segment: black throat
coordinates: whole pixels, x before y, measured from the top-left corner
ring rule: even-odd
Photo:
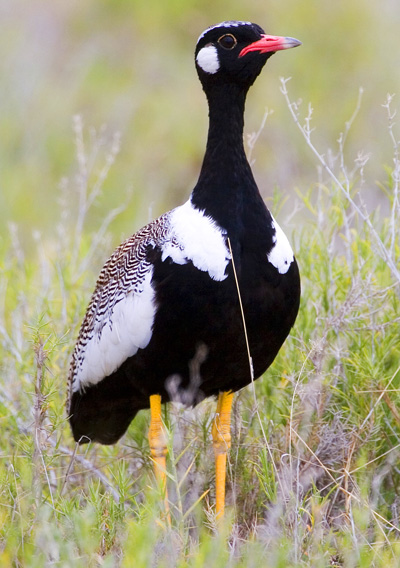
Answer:
[[[205,89],[209,106],[209,129],[206,150],[199,178],[192,194],[192,203],[198,208],[205,211],[223,228],[227,231],[231,239],[240,236],[246,224],[250,222],[253,213],[257,211],[256,218],[261,216],[264,226],[270,222],[270,216],[260,195],[244,150],[243,139],[244,113],[247,90],[242,85],[221,83]]]

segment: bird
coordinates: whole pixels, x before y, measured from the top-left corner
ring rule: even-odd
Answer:
[[[156,477],[166,497],[166,435],[161,415],[162,404],[177,400],[189,406],[197,404],[207,397],[218,397],[212,428],[215,468],[216,519],[223,519],[225,507],[226,461],[231,443],[230,426],[233,394],[261,376],[272,363],[296,320],[300,299],[300,279],[298,265],[288,240],[262,199],[244,150],[243,133],[246,95],[271,55],[278,51],[298,46],[302,43],[295,38],[267,35],[258,24],[242,21],[225,21],[207,28],[198,38],[194,56],[197,73],[208,102],[209,126],[205,152],[197,183],[186,202],[150,222],[118,246],[101,271],[84,317],[71,359],[68,380],[67,412],[74,439],[80,444],[91,442],[114,444],[123,436],[138,411],[150,408],[149,446]]]

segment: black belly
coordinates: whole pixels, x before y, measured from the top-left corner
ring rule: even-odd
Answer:
[[[96,385],[86,388],[85,392],[73,394],[71,404],[71,424],[75,439],[84,443],[89,439],[103,443],[115,443],[123,434],[138,410],[149,407],[149,396],[159,393],[164,401],[179,400],[187,404],[195,404],[204,398],[225,391],[237,391],[252,381],[245,333],[237,289],[231,263],[227,269],[228,277],[222,281],[213,281],[207,272],[201,272],[191,264],[178,265],[169,260],[161,262],[159,253],[155,251],[151,258],[154,264],[153,285],[155,289],[157,306],[151,341],[146,348],[124,362],[119,369]],[[281,275],[266,259],[266,255],[250,256],[245,263],[237,264],[240,290],[255,379],[263,374],[274,359],[294,323],[299,307],[300,283],[297,265],[294,260],[287,273]]]

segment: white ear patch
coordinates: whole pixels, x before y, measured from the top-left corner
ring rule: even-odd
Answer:
[[[207,73],[212,74],[216,73],[219,69],[220,65],[219,61],[218,54],[216,47],[212,45],[208,45],[201,49],[197,55],[196,59],[197,63],[201,69]]]

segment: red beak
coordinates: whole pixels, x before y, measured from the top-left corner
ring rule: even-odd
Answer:
[[[296,39],[289,37],[284,37],[267,35],[263,34],[260,40],[254,42],[243,48],[238,57],[242,57],[250,52],[256,51],[263,54],[263,53],[274,52],[299,46],[302,42]]]

